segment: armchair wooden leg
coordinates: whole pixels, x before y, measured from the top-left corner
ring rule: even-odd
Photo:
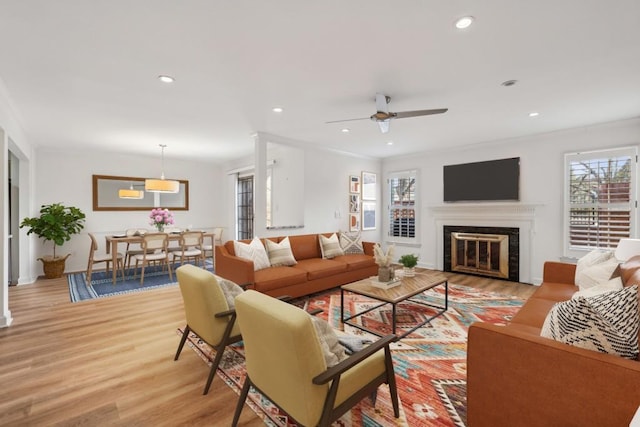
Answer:
[[[248,376],[246,376],[244,384],[239,397],[234,416],[232,423],[232,427],[236,427],[245,402],[251,385],[251,382]]]
[[[226,341],[223,341],[217,348],[215,348],[216,352],[216,356],[212,364],[210,372],[204,390],[203,395],[206,395],[208,392],[211,384],[215,375],[216,371],[224,353]]]
[[[394,369],[393,364],[390,347],[389,349],[388,345],[385,349],[385,360],[387,376],[388,384],[390,392],[390,396],[392,403],[395,418],[399,418],[400,415],[399,410],[399,406],[397,388]]]
[[[189,334],[190,330],[189,326],[187,325],[186,325],[182,336],[175,356],[174,361],[177,361],[183,347]]]

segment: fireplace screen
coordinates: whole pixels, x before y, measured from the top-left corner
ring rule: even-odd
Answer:
[[[473,273],[502,278],[509,278],[509,235],[485,234],[454,232],[451,235],[451,271]]]

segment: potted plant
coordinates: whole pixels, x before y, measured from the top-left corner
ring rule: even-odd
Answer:
[[[403,266],[403,272],[405,277],[411,277],[415,276],[415,267],[418,261],[418,256],[414,254],[406,254],[399,257],[399,261]]]
[[[60,257],[56,256],[56,246],[62,246],[65,241],[69,241],[72,235],[79,233],[84,227],[85,214],[79,208],[63,206],[60,202],[48,205],[42,205],[40,211],[40,215],[32,218],[24,218],[19,228],[28,227],[27,235],[34,233],[39,237],[47,241],[53,241],[53,256],[45,256],[37,259],[43,262],[43,267],[46,279],[61,277],[64,272],[66,259],[71,255],[69,254]]]

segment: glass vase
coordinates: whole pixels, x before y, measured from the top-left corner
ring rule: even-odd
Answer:
[[[164,224],[155,224],[156,228],[158,232],[163,232],[164,230]]]

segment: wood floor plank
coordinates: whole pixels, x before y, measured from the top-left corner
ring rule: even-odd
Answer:
[[[0,396],[0,425],[68,426],[75,425],[169,426],[180,425],[230,425],[238,396],[217,375],[207,396],[201,394],[210,368],[193,352],[185,347],[178,361],[173,360],[180,337],[175,330],[184,325],[184,312],[178,286],[75,303],[70,302],[66,278],[54,280],[40,280],[33,284],[9,288],[9,305],[14,321],[12,327],[0,329],[0,381],[2,392]],[[526,298],[534,291],[535,286],[457,274],[446,273],[450,282]],[[239,425],[252,427],[264,424],[246,404]]]

